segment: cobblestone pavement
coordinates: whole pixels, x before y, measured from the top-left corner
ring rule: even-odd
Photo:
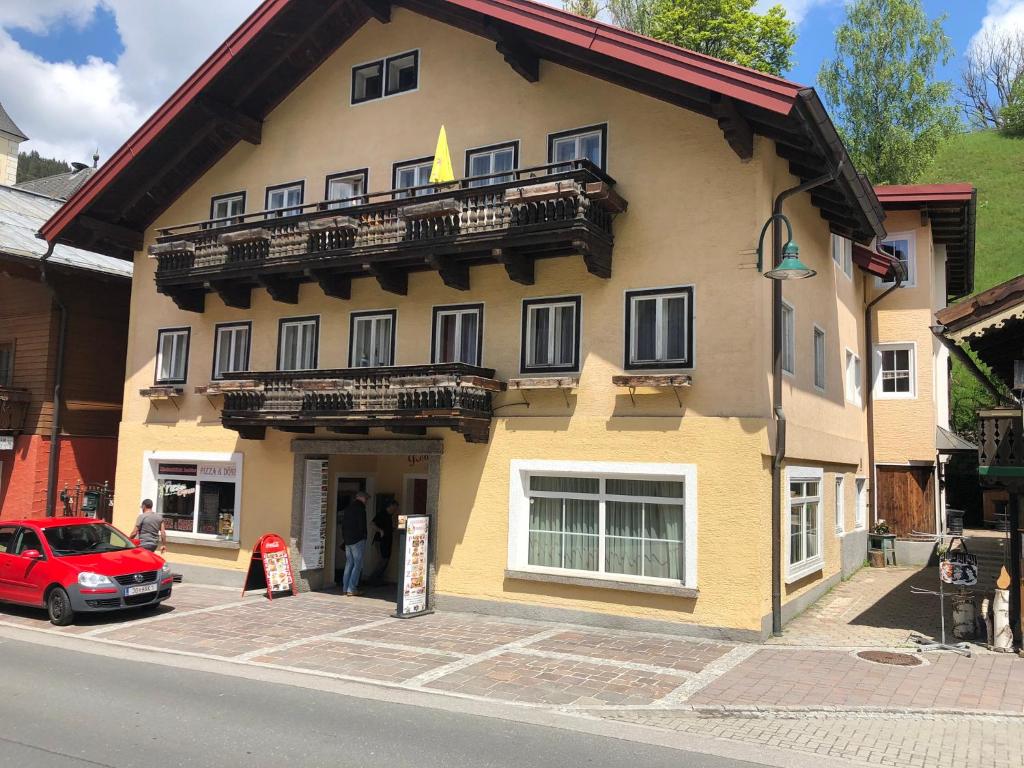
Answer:
[[[969,762],[984,765],[1019,765],[1024,729],[1024,660],[989,653],[968,658],[947,654],[924,654],[927,664],[912,668],[878,665],[855,657],[852,651],[826,648],[745,645],[664,635],[443,612],[408,620],[393,619],[391,602],[314,593],[268,601],[256,594],[242,598],[232,589],[177,584],[171,599],[157,610],[88,617],[71,628],[51,628],[42,611],[0,608],[0,624],[76,636],[82,642],[116,644],[397,687],[431,693],[513,703],[770,746],[876,765],[920,768]]]

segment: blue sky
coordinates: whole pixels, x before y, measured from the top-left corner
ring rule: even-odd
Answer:
[[[0,0],[0,71],[16,71],[23,76],[0,81],[0,101],[33,141],[24,147],[71,160],[87,158],[97,146],[106,158],[256,6],[259,0]],[[780,1],[798,22],[798,39],[794,52],[795,66],[787,75],[798,82],[814,85],[821,63],[832,55],[834,30],[844,19],[844,0],[762,0],[762,5]],[[943,68],[940,75],[956,82],[969,41],[983,27],[1024,25],[1024,0],[923,0],[929,15],[947,14],[946,28],[958,55]],[[556,6],[559,0],[544,0]]]

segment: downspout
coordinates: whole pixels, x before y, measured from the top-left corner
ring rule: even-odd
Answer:
[[[59,461],[62,405],[61,404],[67,324],[67,310],[54,287],[48,280],[46,268],[48,259],[52,256],[56,242],[49,242],[46,251],[41,260],[41,279],[59,313],[59,325],[57,355],[55,367],[52,401],[51,441],[49,454],[45,513],[47,517],[55,516],[56,490]]]
[[[772,624],[772,635],[779,636],[782,632],[782,542],[781,538],[782,518],[781,496],[782,492],[782,468],[786,452],[786,418],[782,406],[782,280],[772,280],[772,338],[773,372],[772,412],[776,422],[776,442],[772,465]],[[819,177],[780,192],[774,201],[773,210],[772,269],[779,264],[783,248],[781,228],[779,218],[782,214],[783,203],[789,198],[835,180],[843,169],[842,161],[833,170]]]
[[[872,312],[873,307],[894,291],[900,288],[906,276],[902,263],[895,259],[890,259],[895,271],[896,281],[893,285],[867,304],[865,311],[865,342],[866,360],[865,370],[866,376],[865,385],[867,416],[868,470],[870,474],[871,491],[869,495],[870,517],[873,523],[877,523],[877,508],[875,458],[874,415],[874,404],[873,397],[874,373],[873,317]]]

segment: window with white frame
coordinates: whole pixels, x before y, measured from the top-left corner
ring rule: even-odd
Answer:
[[[551,299],[536,299],[523,301],[523,317],[521,367],[524,372],[563,372],[577,370],[579,363],[580,329],[580,296]]]
[[[419,52],[415,50],[389,57],[385,61],[385,95],[389,96],[415,90],[418,86],[418,74]]]
[[[867,478],[856,478],[855,483],[856,497],[855,520],[855,529],[860,530],[865,529],[867,522],[868,501],[867,488]]]
[[[787,582],[795,581],[821,569],[824,563],[821,532],[822,492],[823,472],[819,468],[788,467],[787,472],[787,481],[789,504],[789,526],[787,566]]]
[[[156,370],[156,384],[182,384],[186,382],[190,333],[190,328],[173,328],[160,330],[158,336]]]
[[[325,195],[329,209],[337,209],[366,203],[367,181],[367,171],[363,170],[332,175],[327,177]]]
[[[316,369],[318,356],[319,317],[315,317],[283,318],[279,324],[278,355],[278,370],[283,371],[308,370]]]
[[[910,399],[916,397],[915,348],[913,344],[904,343],[884,344],[876,346],[876,368],[875,397],[881,399]]]
[[[862,396],[862,378],[861,361],[858,355],[847,349],[845,355],[845,392],[847,401],[857,406],[861,406],[863,401]]]
[[[826,386],[826,338],[825,331],[816,325],[813,329],[813,352],[814,374],[814,384],[817,389],[821,390],[825,390]]]
[[[626,355],[625,365],[626,369],[657,368],[692,368],[693,312],[693,287],[675,287],[626,292]]]
[[[217,324],[215,332],[215,345],[213,375],[213,379],[222,379],[225,374],[248,371],[249,361],[251,322],[243,323]]]
[[[435,187],[425,186],[429,184],[434,158],[430,157],[419,160],[401,164],[396,164],[393,169],[393,187],[396,191],[393,196],[398,199],[431,194],[435,191]],[[418,188],[411,192],[401,190],[410,190]]]
[[[304,201],[304,182],[294,183],[267,188],[266,193],[265,209],[269,216],[275,216],[279,217],[299,214]]]
[[[837,534],[843,534],[845,527],[845,486],[844,477],[840,475],[836,475],[835,480],[835,528]]]
[[[879,243],[880,250],[892,256],[902,263],[907,277],[903,282],[903,287],[913,287],[916,283],[916,269],[915,238],[914,233],[893,234],[887,239]],[[879,279],[879,284],[890,285],[895,282],[895,278],[887,279]]]
[[[622,463],[513,461],[509,567],[515,569],[623,581],[665,583],[695,587],[696,573],[695,471],[691,465],[643,465]]]
[[[852,240],[833,233],[831,236],[832,256],[835,263],[843,272],[848,278],[852,278],[853,272],[853,263],[852,259],[853,245]]]
[[[11,387],[13,383],[14,367],[14,358],[15,346],[13,342],[0,342],[0,387]]]
[[[384,75],[384,64],[383,60],[363,64],[353,68],[351,96],[351,101],[353,105],[383,97]]]
[[[469,182],[469,187],[475,187],[512,181],[514,177],[512,171],[517,167],[518,151],[518,142],[514,142],[495,146],[467,151],[466,172],[467,177],[482,177]]]
[[[549,163],[568,163],[575,160],[588,160],[596,166],[603,169],[606,163],[607,125],[600,125],[553,134],[549,136]],[[556,173],[571,169],[571,165],[559,166],[551,170]]]
[[[245,192],[214,197],[211,202],[211,210],[210,217],[212,221],[210,226],[214,228],[229,226],[240,221],[237,217],[241,217],[245,212]]]
[[[433,363],[465,363],[469,365],[480,365],[483,327],[483,304],[434,307],[433,313],[433,336],[432,357]]]
[[[391,366],[394,361],[396,310],[379,312],[352,313],[350,323],[350,367],[368,367]]]
[[[795,374],[795,313],[793,307],[783,301],[782,308],[782,368],[784,372],[791,374]]]

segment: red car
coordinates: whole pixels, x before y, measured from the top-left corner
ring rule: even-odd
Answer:
[[[138,546],[121,532],[104,522],[89,518],[43,518],[15,521],[0,521],[0,601],[46,608],[53,625],[64,626],[72,622],[76,613],[111,611],[144,606],[155,606],[171,596],[173,579],[169,567],[162,558]]]

